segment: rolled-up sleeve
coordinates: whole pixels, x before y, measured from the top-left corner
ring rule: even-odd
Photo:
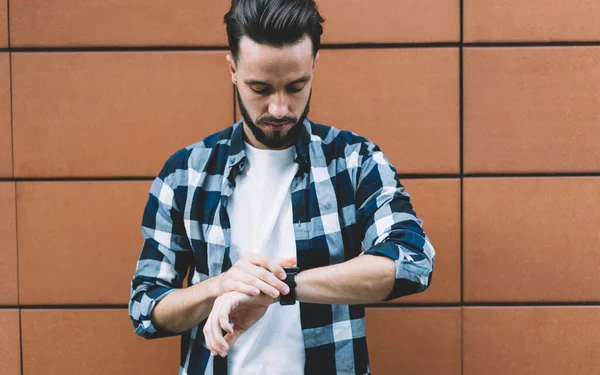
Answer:
[[[435,260],[435,251],[430,241],[423,230],[421,220],[417,218],[410,201],[410,197],[400,182],[395,169],[377,146],[369,142],[365,142],[361,151],[362,161],[358,174],[356,194],[357,220],[364,232],[362,244],[365,250],[361,255],[370,255],[383,256],[391,259],[395,262],[396,272],[396,277],[393,289],[386,301],[426,290],[430,286]]]
[[[171,292],[182,287],[184,279],[193,258],[188,238],[186,234],[182,216],[175,198],[175,192],[176,186],[173,182],[175,175],[171,162],[168,162],[153,182],[151,186],[148,200],[144,212],[142,222],[142,234],[144,241],[133,279],[131,283],[131,290],[129,306],[129,314],[134,326],[135,333],[147,339],[177,335],[157,328],[151,320],[151,314],[156,304]]]

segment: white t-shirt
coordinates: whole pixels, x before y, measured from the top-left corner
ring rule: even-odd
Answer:
[[[231,259],[234,264],[246,251],[263,254],[277,261],[283,258],[296,257],[296,251],[291,198],[291,184],[299,166],[293,161],[294,147],[283,150],[263,150],[254,148],[246,142],[245,147],[247,162],[243,171],[237,178],[235,187],[227,208],[231,226]],[[241,336],[228,352],[228,371],[230,375],[279,375],[303,375],[305,360],[304,344],[300,318],[299,302],[292,306],[270,305],[262,319]]]

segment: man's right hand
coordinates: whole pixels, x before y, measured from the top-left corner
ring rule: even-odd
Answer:
[[[263,255],[252,253],[245,253],[229,270],[218,276],[219,280],[219,295],[235,291],[243,293],[252,296],[256,296],[263,293],[274,298],[279,297],[280,293],[285,295],[289,293],[289,289],[283,281],[286,276],[283,266],[291,266],[295,264],[296,260],[292,258],[282,260],[278,263]]]
[[[278,302],[277,300],[263,294],[253,297],[247,295],[242,293],[232,292],[221,296],[216,299],[210,314],[204,326],[203,330],[206,347],[210,350],[213,355],[218,355],[225,357],[230,347],[236,342],[238,338],[264,316],[270,304]],[[223,330],[227,333],[224,337]]]

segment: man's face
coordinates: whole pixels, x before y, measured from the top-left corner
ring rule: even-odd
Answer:
[[[244,36],[240,42],[240,51],[238,61],[235,65],[229,55],[232,78],[235,84],[240,108],[244,121],[244,131],[247,141],[255,147],[265,149],[282,149],[293,145],[300,133],[302,124],[308,113],[311,93],[314,62],[311,39],[306,37],[292,46],[274,47],[259,44]]]

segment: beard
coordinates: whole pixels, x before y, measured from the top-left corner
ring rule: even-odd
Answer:
[[[296,141],[301,132],[304,120],[306,119],[309,112],[312,88],[306,106],[300,118],[286,116],[280,119],[269,115],[259,118],[255,121],[252,119],[240,96],[237,86],[235,89],[241,113],[245,123],[247,124],[257,141],[270,149],[280,149],[286,146],[293,145]],[[258,125],[264,123],[281,124],[286,123],[290,123],[294,124],[287,132],[275,131],[269,134],[262,130]]]

